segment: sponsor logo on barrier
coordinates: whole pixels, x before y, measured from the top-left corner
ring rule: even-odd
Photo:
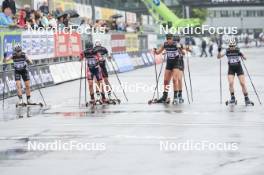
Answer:
[[[121,34],[112,34],[111,37],[111,41],[112,51],[113,53],[124,52],[126,51],[125,40],[125,35]]]

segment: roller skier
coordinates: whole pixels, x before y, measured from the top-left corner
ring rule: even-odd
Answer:
[[[112,96],[112,88],[108,78],[108,71],[106,67],[106,58],[109,59],[111,59],[111,56],[109,56],[108,51],[105,47],[103,47],[100,41],[101,40],[96,40],[94,50],[98,53],[99,59],[99,65],[101,69],[103,80],[105,85],[105,89],[107,93],[109,101],[109,103],[115,104],[118,102],[115,102],[120,100],[118,99],[113,99]],[[100,95],[98,88],[96,90],[97,96],[101,96]]]
[[[247,105],[253,105],[255,104],[251,101],[250,100],[248,96],[248,92],[246,86],[245,77],[244,72],[242,67],[240,58],[244,60],[246,60],[246,58],[244,55],[237,46],[236,44],[236,40],[232,38],[230,39],[229,40],[229,47],[227,48],[225,54],[221,53],[221,48],[218,49],[218,54],[217,58],[220,59],[225,56],[227,57],[228,61],[228,75],[229,89],[231,97],[229,101],[226,102],[226,105],[231,104],[237,104],[237,101],[235,96],[234,87],[234,80],[236,74],[238,78],[244,95],[245,103]]]
[[[86,73],[86,77],[88,81],[90,96],[91,99],[89,103],[94,105],[98,103],[101,104],[103,104],[108,103],[108,99],[105,96],[103,85],[103,80],[101,68],[99,65],[99,56],[100,58],[98,51],[95,50],[92,43],[89,42],[85,44],[85,50],[81,53],[80,58],[83,59],[85,58],[86,60],[87,68]],[[95,99],[94,88],[94,77],[98,83],[100,95],[99,99]]]
[[[182,74],[182,70],[181,72],[182,67],[180,59],[180,55],[184,55],[184,53],[180,45],[180,44],[173,40],[173,35],[171,34],[167,34],[166,37],[166,41],[158,50],[154,49],[155,54],[159,54],[163,52],[165,49],[167,58],[166,63],[166,68],[164,76],[164,91],[162,97],[155,102],[158,103],[166,103],[168,99],[168,94],[171,77],[174,81],[174,97],[173,102],[178,103],[179,87],[179,81],[181,80]]]
[[[31,101],[31,94],[30,81],[29,68],[29,64],[33,64],[32,60],[23,52],[22,53],[22,49],[21,45],[17,43],[14,47],[13,49],[13,53],[11,55],[4,58],[4,63],[8,62],[9,60],[13,60],[14,74],[16,83],[17,93],[18,99],[19,99],[16,105],[18,106],[35,105],[37,104]],[[25,84],[26,94],[26,104],[23,100],[22,86],[21,81],[21,76]]]

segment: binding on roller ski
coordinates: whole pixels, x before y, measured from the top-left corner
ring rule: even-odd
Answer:
[[[164,62],[162,62],[161,68],[158,76],[157,74],[156,61],[154,62],[155,66],[156,84],[156,85],[152,99],[148,101],[148,104],[158,103],[162,103],[169,104],[170,102],[170,98],[168,98],[169,85],[171,80],[172,79],[173,79],[173,83],[174,95],[172,102],[172,104],[180,104],[184,103],[184,100],[182,96],[182,82],[184,74],[184,62],[183,57],[185,54],[184,50],[184,46],[180,43],[180,38],[179,36],[173,37],[172,33],[165,36],[167,41],[157,50],[158,49],[154,49],[154,60],[156,54],[161,54],[165,49],[166,53],[166,68],[164,76],[164,88],[163,95],[160,99],[158,96],[159,93],[158,88],[159,81],[163,66]],[[190,104],[188,90],[185,82],[185,85],[188,98],[188,101]],[[155,98],[155,94],[157,94],[157,98]],[[184,80],[185,81],[185,77]]]
[[[23,52],[22,53],[22,48],[20,44],[18,43],[14,46],[13,51],[12,55],[7,56],[5,53],[4,58],[4,63],[5,63],[10,60],[13,60],[14,66],[14,73],[16,84],[17,89],[18,101],[16,104],[16,107],[37,106],[43,107],[44,106],[42,102],[32,102],[31,97],[30,78],[30,74],[29,76],[30,69],[29,65],[32,65],[33,63],[31,59]],[[26,102],[23,101],[22,91],[21,76],[25,84],[26,98],[27,98]],[[45,105],[46,105],[46,103],[39,87],[38,86],[38,90],[40,94]],[[34,79],[36,83],[36,81],[34,76],[32,76]]]
[[[106,48],[101,46],[101,44],[99,40],[98,39],[95,43],[95,48],[92,43],[89,42],[85,44],[85,50],[81,53],[80,57],[82,61],[85,57],[85,106],[87,107],[91,105],[93,106],[98,105],[104,105],[111,104],[115,105],[121,103],[121,101],[112,90],[112,87],[108,79],[108,72],[106,66],[106,56],[108,60],[109,59],[112,64],[111,58],[112,57],[108,56],[108,52]],[[88,81],[89,90],[90,96],[90,100],[91,101],[87,102],[86,97],[86,92],[87,90],[86,85],[86,81]],[[80,106],[81,90],[81,78],[80,80],[80,87],[79,104]],[[105,92],[107,92],[108,98],[106,98]],[[120,81],[116,72],[115,73],[119,81],[120,83]],[[96,89],[96,98],[94,92]],[[113,93],[114,97],[113,99],[112,95]],[[81,73],[82,71],[82,66],[81,68]],[[115,70],[114,67],[113,65],[113,69]]]
[[[220,59],[225,56],[227,57],[228,61],[228,75],[229,89],[231,97],[232,98],[224,103],[227,105],[233,105],[231,106],[237,105],[237,101],[235,96],[234,87],[234,79],[236,74],[238,78],[241,86],[242,87],[242,91],[244,95],[245,103],[246,106],[254,106],[254,102],[251,101],[248,96],[248,93],[246,85],[244,72],[243,69],[241,62],[242,62],[245,68],[250,79],[251,83],[258,98],[259,99],[259,98],[250,76],[246,67],[243,61],[247,59],[237,46],[236,42],[234,38],[230,38],[228,42],[229,42],[229,46],[226,50],[225,54],[221,54],[221,47],[218,48],[218,54],[217,58]],[[220,97],[222,100],[222,96],[221,89],[220,94],[221,92]],[[220,63],[220,71],[221,69],[221,61]],[[221,72],[220,74],[220,81],[221,79]],[[261,104],[260,100],[259,100],[260,104]]]

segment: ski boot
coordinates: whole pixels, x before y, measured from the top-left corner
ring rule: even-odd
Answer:
[[[36,104],[32,102],[30,98],[27,98],[27,105],[33,105]]]
[[[170,99],[168,97],[168,92],[163,92],[163,96],[159,99],[153,99],[149,101],[148,100],[148,104],[159,103],[165,103],[169,104],[170,103]]]
[[[179,98],[176,96],[175,95],[172,103],[175,104],[179,104]]]
[[[228,101],[226,101],[226,105],[237,105],[237,101],[235,97],[236,96],[231,96],[231,99]]]
[[[96,103],[95,99],[91,99],[90,101],[86,103],[86,107],[88,107],[90,105],[95,106],[96,104]]]
[[[108,99],[108,104],[111,104],[115,105],[116,103],[115,99],[113,99],[110,92],[108,93],[108,97],[109,101]]]
[[[102,100],[101,98],[102,104],[110,104],[110,102],[108,101],[111,101],[106,98],[102,98]]]
[[[179,104],[180,104],[184,103],[184,99],[181,97],[179,97]]]
[[[25,106],[25,103],[23,102],[23,98],[19,98],[19,100],[16,104],[16,107],[21,106]]]
[[[250,101],[251,100],[247,97],[245,97],[245,105],[248,106],[254,106],[254,102]]]

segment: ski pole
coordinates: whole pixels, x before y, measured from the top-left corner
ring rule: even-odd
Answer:
[[[79,94],[79,108],[81,104],[81,94],[82,82],[82,78],[83,64],[83,60],[81,60],[81,68],[80,81]]]
[[[85,57],[85,105],[87,102],[87,61]]]
[[[222,104],[222,62],[220,57],[219,61],[220,65],[220,104]]]
[[[46,102],[42,93],[38,84],[37,83],[37,82],[33,74],[32,75],[32,70],[31,72],[32,76],[35,82],[36,82],[37,88],[42,99],[45,105],[46,106],[47,106]],[[30,68],[30,70],[31,70],[31,69]]]
[[[192,83],[190,69],[189,59],[189,55],[187,52],[187,64],[188,68],[189,82],[190,85],[191,97],[193,103],[193,92]]]
[[[241,59],[244,67],[250,80],[250,81],[255,93],[260,104],[261,106],[262,104],[262,103],[256,89],[254,85],[250,75],[243,59],[244,58]]]
[[[114,65],[112,61],[112,59],[110,59],[111,64],[113,69],[118,81],[120,86],[121,86],[124,96],[125,97],[127,102],[128,102],[128,99],[124,90],[122,86],[122,84],[115,69]]]
[[[5,83],[6,85],[5,80],[5,74],[7,65],[5,64],[3,64],[3,72],[2,76],[3,86],[3,95],[2,93],[3,97],[2,95],[3,100],[2,107],[4,109],[5,95],[5,85],[6,87]]]
[[[158,75],[157,75],[157,63],[156,63],[156,54],[154,50],[154,67],[155,67],[155,77],[156,77],[156,84],[158,84]],[[158,86],[156,86],[157,88],[156,88],[156,91],[157,91],[157,98],[159,98],[159,90],[158,90]],[[155,50],[155,49],[154,49]]]
[[[154,100],[156,93],[155,95],[156,91],[157,87],[158,89],[159,80],[161,75],[162,69],[163,71],[164,60],[162,60],[162,64],[158,75],[158,80],[157,80],[155,88],[153,94],[152,101]]]
[[[183,77],[185,85],[186,91],[188,101],[189,105],[190,103],[189,93],[187,85],[184,71],[183,72]]]

